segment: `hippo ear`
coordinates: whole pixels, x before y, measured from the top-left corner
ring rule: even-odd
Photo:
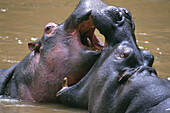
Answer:
[[[36,42],[30,42],[32,43],[28,43],[28,47],[31,51],[38,50],[39,50],[41,44]]]
[[[39,50],[39,49],[41,46],[41,39],[40,39],[36,42],[32,42],[28,43],[28,47],[31,51],[38,50]]]

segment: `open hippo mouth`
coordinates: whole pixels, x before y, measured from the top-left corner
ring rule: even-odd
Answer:
[[[94,24],[92,18],[92,11],[95,10],[103,8],[103,7],[107,7],[108,5],[100,0],[81,0],[80,2],[74,11],[64,23],[63,25],[65,31],[71,32],[71,34],[74,34],[76,29],[76,36],[77,34],[79,38],[81,43],[84,47],[89,49],[90,50],[95,51],[100,50],[104,48],[104,43],[101,42],[97,37],[94,32],[97,27]]]
[[[139,49],[137,45],[135,36],[134,32],[135,28],[130,12],[126,9],[113,6],[107,6],[100,9],[95,9],[90,12],[91,15],[83,21],[79,22],[80,23],[77,28],[80,34],[81,43],[88,47],[94,47],[95,50],[102,47],[100,42],[94,33],[95,28],[99,30],[101,34],[105,36],[105,42],[104,49],[98,59],[90,70],[79,82],[74,85],[67,85],[67,77],[64,78],[62,88],[61,90],[57,92],[56,96],[61,102],[70,106],[88,108],[89,112],[93,112],[93,107],[95,111],[96,109],[95,113],[114,112],[114,107],[113,107],[115,103],[119,103],[119,101],[113,101],[118,97],[114,95],[123,92],[128,92],[122,90],[124,84],[128,84],[132,83],[134,78],[138,75],[145,75],[154,72],[151,67],[149,69],[148,66],[152,66],[153,62],[153,57],[151,53]],[[110,105],[108,105],[108,101],[112,101]],[[106,106],[108,106],[109,110],[105,110]],[[122,105],[126,103],[127,98],[125,100]],[[133,89],[134,88],[126,87],[129,89]],[[123,96],[125,95],[123,93],[120,98]],[[121,107],[120,108],[116,111],[120,111]],[[104,99],[106,103],[103,104]],[[132,84],[135,86],[137,84]],[[120,90],[116,90],[120,88]]]
[[[99,9],[95,9],[88,12],[85,16],[81,16],[81,20],[74,21],[79,23],[75,25],[76,27],[76,33],[77,31],[80,38],[81,43],[90,50],[96,51],[99,50],[104,49],[104,50],[101,55],[101,59],[110,55],[111,51],[115,48],[121,43],[125,42],[131,45],[129,46],[135,49],[133,50],[136,51],[137,49],[137,53],[135,51],[134,53],[139,55],[137,56],[141,56],[138,54],[138,50],[136,46],[136,43],[132,33],[133,33],[134,30],[133,23],[130,13],[127,9],[113,6],[109,6]],[[120,82],[125,81],[138,71],[138,68],[133,68],[129,70],[121,70],[120,77],[118,81]],[[103,44],[97,37],[94,32],[96,30],[94,29],[98,29],[105,39],[105,43]],[[133,55],[130,55],[131,51],[125,51],[118,59],[123,59],[127,57]],[[68,87],[67,84],[67,78],[64,78],[63,83],[63,88]],[[138,62],[135,55],[135,58],[132,58],[133,60],[135,59],[135,61],[131,62],[132,64],[129,65],[131,65],[136,61]],[[70,88],[70,86],[75,85],[73,84],[68,84]],[[75,16],[72,16],[73,20],[74,18],[73,17]],[[118,68],[120,68],[119,65]]]
[[[95,51],[99,50],[104,49],[104,45],[103,42],[101,42],[95,34],[94,32],[96,28],[95,27],[92,21],[91,17],[90,16],[88,20],[85,20],[78,25],[78,29],[80,37],[81,43],[85,46],[89,48],[91,50]]]

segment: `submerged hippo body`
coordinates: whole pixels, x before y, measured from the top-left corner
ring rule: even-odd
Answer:
[[[155,70],[151,67],[153,63],[153,56],[150,52],[143,50],[139,49],[136,43],[134,31],[134,24],[131,19],[131,15],[127,10],[123,8],[119,8],[112,6],[108,6],[101,9],[92,11],[92,18],[93,22],[96,27],[105,37],[108,47],[104,49],[101,55],[86,76],[81,79],[78,83],[72,86],[66,88],[66,86],[57,93],[57,98],[63,103],[71,106],[78,107],[88,108],[89,113],[168,113],[170,110],[170,83],[168,80],[162,79],[158,77]]]
[[[48,101],[56,101],[56,92],[62,88],[62,81],[64,77],[68,77],[68,85],[72,85],[76,83],[87,73],[98,58],[100,54],[104,44],[100,42],[94,33],[95,28],[90,17],[91,10],[96,7],[90,5],[98,2],[95,6],[101,7],[107,5],[102,2],[95,0],[92,1],[88,0],[82,0],[73,13],[71,14],[67,20],[60,25],[54,23],[50,23],[46,25],[44,30],[44,34],[42,38],[36,42],[27,44],[31,51],[22,61],[8,69],[0,69],[0,95],[10,96],[12,98],[22,99],[22,100],[43,102]]]

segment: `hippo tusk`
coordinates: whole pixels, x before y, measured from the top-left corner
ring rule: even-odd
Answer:
[[[66,76],[63,80],[62,87],[63,88],[67,88],[68,87],[67,83],[68,85],[68,80]]]
[[[87,40],[89,47],[92,47],[92,44],[89,38],[87,38]]]

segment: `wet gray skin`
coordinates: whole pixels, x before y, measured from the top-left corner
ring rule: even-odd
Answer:
[[[65,87],[57,93],[57,97],[61,102],[70,106],[88,108],[89,113],[152,113],[166,113],[170,106],[170,82],[167,80],[158,77],[155,70],[152,68],[153,60],[153,56],[150,52],[146,51],[141,51],[138,47],[136,43],[134,31],[135,29],[130,12],[124,8],[120,8],[112,6],[108,6],[97,10],[93,10],[91,14],[93,22],[97,29],[104,35],[106,40],[107,46],[104,50],[99,58],[86,76],[80,81],[76,84],[70,87]]]
[[[90,69],[98,58],[104,45],[94,34],[95,27],[92,22],[90,15],[92,10],[106,6],[106,4],[98,0],[81,0],[81,1],[73,13],[66,20],[66,21],[59,25],[51,22],[46,25],[44,29],[44,33],[43,37],[36,42],[30,43],[29,42],[28,46],[31,51],[22,61],[14,65],[8,69],[0,69],[0,78],[1,76],[0,85],[0,95],[7,96],[18,99],[35,102],[49,102],[56,101],[56,92],[62,88],[62,82],[64,77],[68,77],[68,85],[72,85],[78,82],[83,76],[87,74]]]

